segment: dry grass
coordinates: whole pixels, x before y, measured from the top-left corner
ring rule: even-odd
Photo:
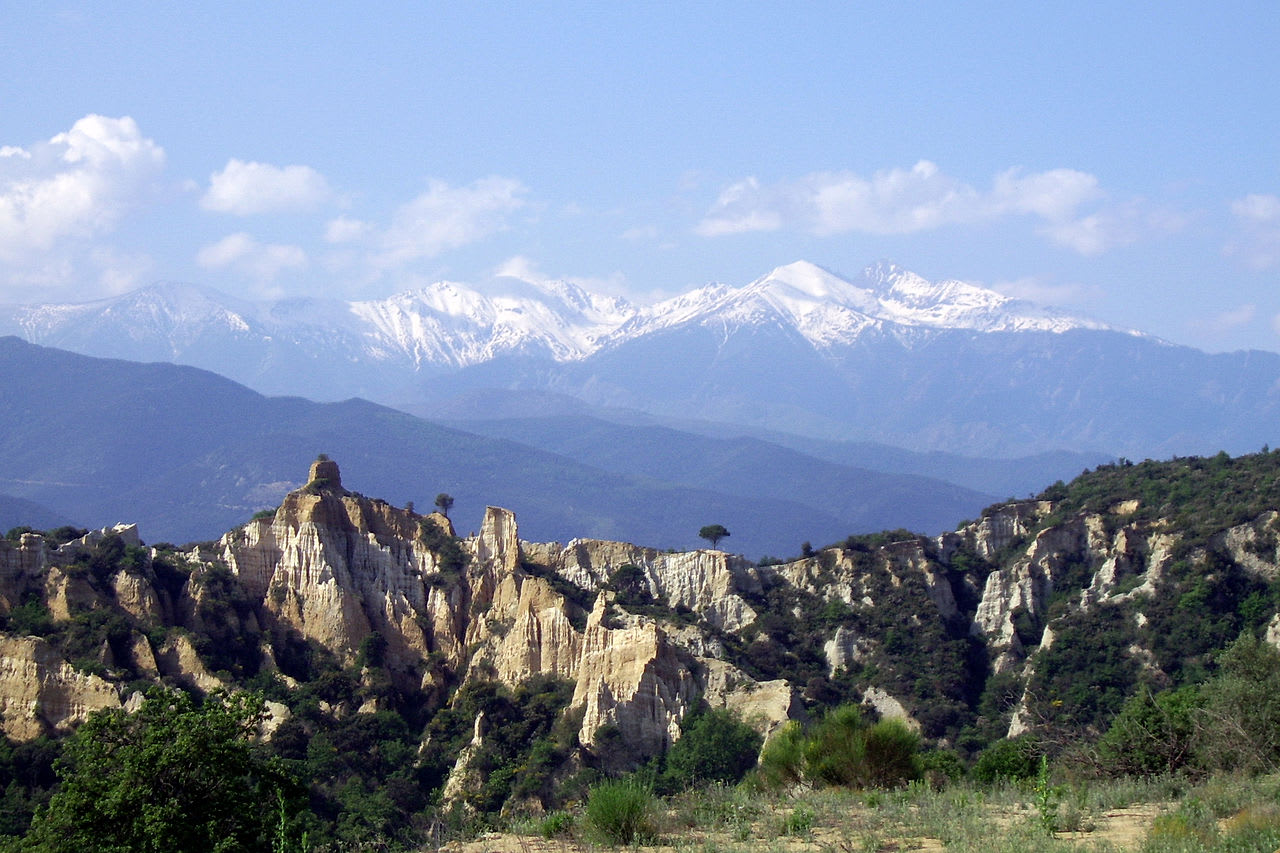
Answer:
[[[652,853],[883,853],[890,851],[954,851],[958,853],[1052,853],[1072,851],[1130,851],[1137,853],[1272,853],[1280,844],[1280,776],[1251,780],[1227,777],[1192,786],[1177,780],[1131,781],[1064,789],[1057,804],[1058,833],[1047,834],[1032,791],[1015,785],[991,790],[959,786],[938,792],[919,785],[898,791],[861,793],[835,789],[800,791],[784,794],[715,787],[671,798],[657,817],[657,841],[631,849]],[[588,853],[604,849],[577,832],[551,840],[536,836],[531,821],[522,833],[489,834],[473,841],[445,845],[453,853]]]

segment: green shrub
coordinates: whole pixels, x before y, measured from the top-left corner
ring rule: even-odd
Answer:
[[[858,787],[863,781],[866,756],[861,712],[856,705],[844,705],[833,710],[821,719],[804,745],[805,775],[810,782],[824,785]]]
[[[1204,703],[1201,693],[1194,685],[1155,694],[1145,688],[1129,698],[1097,745],[1099,762],[1110,774],[1140,776],[1162,775],[1180,770],[1192,761],[1197,719]]]
[[[757,771],[758,777],[765,786],[775,788],[799,784],[804,778],[805,743],[806,741],[803,729],[799,722],[793,720],[788,722],[770,738],[762,750]]]
[[[813,809],[802,803],[796,806],[784,819],[781,826],[782,834],[794,836],[808,834],[813,828],[815,817]]]
[[[654,834],[650,818],[654,800],[649,790],[633,781],[623,780],[612,780],[601,783],[590,790],[586,807],[586,819],[589,825],[605,842],[617,845],[627,845],[650,837]]]
[[[554,811],[544,816],[537,824],[538,833],[543,837],[548,839],[571,835],[574,824],[574,819],[572,814],[562,811]]]
[[[662,778],[664,790],[674,792],[698,783],[715,782],[735,784],[756,764],[762,740],[759,734],[726,710],[708,709],[686,718],[684,731],[681,737],[671,748],[667,756],[667,766]]]
[[[986,784],[991,784],[1001,781],[1013,781],[1029,779],[1035,776],[1039,768],[1037,752],[1031,741],[1025,737],[997,741],[980,754],[973,768],[972,775],[976,781]]]
[[[863,733],[864,747],[863,785],[878,788],[895,788],[922,777],[923,767],[919,754],[920,736],[899,719],[884,719],[874,724]]]

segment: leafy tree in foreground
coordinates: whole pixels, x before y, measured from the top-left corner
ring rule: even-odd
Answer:
[[[703,526],[698,533],[699,537],[709,541],[713,549],[717,547],[718,543],[721,539],[731,535],[729,531],[722,525],[718,524]]]
[[[114,710],[96,713],[68,740],[58,768],[62,786],[47,807],[38,813],[22,849],[44,851],[124,851],[147,853],[166,851],[263,851],[282,846],[279,830],[296,808],[301,790],[276,763],[259,755],[251,741],[263,713],[263,698],[253,694],[209,697],[200,708],[186,694],[153,689],[137,714]]]

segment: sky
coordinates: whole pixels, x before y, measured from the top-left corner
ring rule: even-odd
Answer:
[[[739,286],[800,258],[849,276],[884,259],[931,279],[960,279],[1211,351],[1280,346],[1280,4],[1269,2],[821,3],[149,3],[37,4],[0,0],[0,301],[28,303],[102,298],[161,281],[192,281],[252,300],[314,295],[350,299],[378,298],[443,279],[481,284],[503,275],[562,279],[643,303],[716,281]]]

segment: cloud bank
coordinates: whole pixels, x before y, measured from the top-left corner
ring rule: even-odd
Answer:
[[[0,261],[16,264],[48,264],[39,256],[70,240],[84,240],[107,233],[154,189],[165,162],[165,151],[152,140],[144,137],[131,117],[112,118],[90,114],[74,123],[72,128],[28,149],[9,145],[0,150]]]
[[[200,206],[206,210],[243,216],[270,213],[314,210],[330,199],[333,194],[325,178],[312,168],[302,165],[290,165],[282,167],[256,162],[245,162],[234,158],[229,160],[224,169],[211,175],[208,189],[200,200]]]
[[[988,222],[1014,216],[1028,216],[1040,221],[1037,231],[1057,244],[1087,255],[1137,240],[1148,229],[1163,224],[1136,202],[1086,213],[1081,209],[1107,199],[1094,175],[1068,168],[1029,173],[1014,168],[996,175],[988,189],[980,189],[942,172],[936,164],[923,159],[911,167],[880,170],[868,178],[849,171],[812,173],[798,179],[765,186],[752,176],[725,187],[694,231],[707,238],[740,233],[792,229],[823,237],[854,232],[883,236],[912,234],[946,227]]]

